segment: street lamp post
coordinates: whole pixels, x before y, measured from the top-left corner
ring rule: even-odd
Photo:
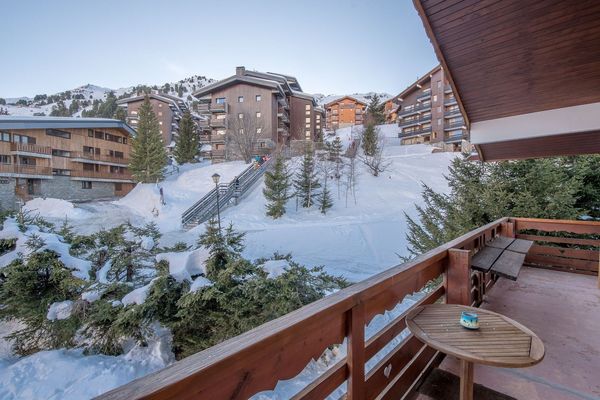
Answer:
[[[218,222],[219,232],[221,232],[220,210],[219,197],[219,185],[220,175],[216,173],[212,175],[213,182],[215,183],[216,190],[217,210]]]

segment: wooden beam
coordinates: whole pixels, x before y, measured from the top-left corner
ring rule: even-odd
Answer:
[[[349,373],[347,391],[347,400],[364,400],[366,392],[365,381],[365,340],[364,336],[365,326],[365,318],[364,305],[361,302],[348,312],[348,349],[347,362]]]
[[[445,283],[446,285],[446,303],[453,304],[471,305],[471,251],[459,249],[448,249],[448,258]]]

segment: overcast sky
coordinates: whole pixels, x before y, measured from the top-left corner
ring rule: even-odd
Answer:
[[[438,63],[411,0],[346,0],[342,2],[325,0],[227,0],[196,1],[192,0],[104,0],[100,1],[60,0],[49,1],[7,0],[2,3],[0,30],[0,97],[31,96],[42,93],[51,94],[89,83],[112,88],[124,87],[139,84],[161,84],[197,74],[219,79],[232,75],[237,65],[243,65],[250,69],[278,72],[296,76],[305,91],[312,93],[337,94],[374,91],[396,94]]]

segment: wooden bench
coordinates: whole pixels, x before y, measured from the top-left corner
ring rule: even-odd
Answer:
[[[489,243],[472,257],[471,268],[484,272],[492,272],[497,275],[513,280],[516,280],[526,257],[527,253],[533,244],[533,241],[499,236]]]

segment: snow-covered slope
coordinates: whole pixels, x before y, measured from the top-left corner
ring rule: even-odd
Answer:
[[[14,98],[5,98],[7,104],[0,107],[8,111],[9,115],[23,116],[48,115],[51,113],[53,107],[57,104],[58,100],[62,100],[67,109],[76,98],[79,102],[87,102],[92,105],[94,100],[105,100],[108,92],[114,92],[115,96],[119,97],[126,94],[135,94],[136,89],[145,85],[138,85],[116,89],[112,89],[91,84],[88,84],[69,90],[50,95],[40,95],[35,98],[24,97]],[[189,102],[188,97],[194,91],[214,81],[214,80],[202,76],[195,75],[176,82],[171,82],[160,85],[149,85],[153,90],[160,90],[175,97],[179,97],[184,101]],[[27,102],[27,105],[16,105],[19,100]],[[73,115],[74,116],[81,116],[81,110]],[[89,105],[85,109],[91,109],[91,105]],[[182,96],[179,96],[179,88]]]

